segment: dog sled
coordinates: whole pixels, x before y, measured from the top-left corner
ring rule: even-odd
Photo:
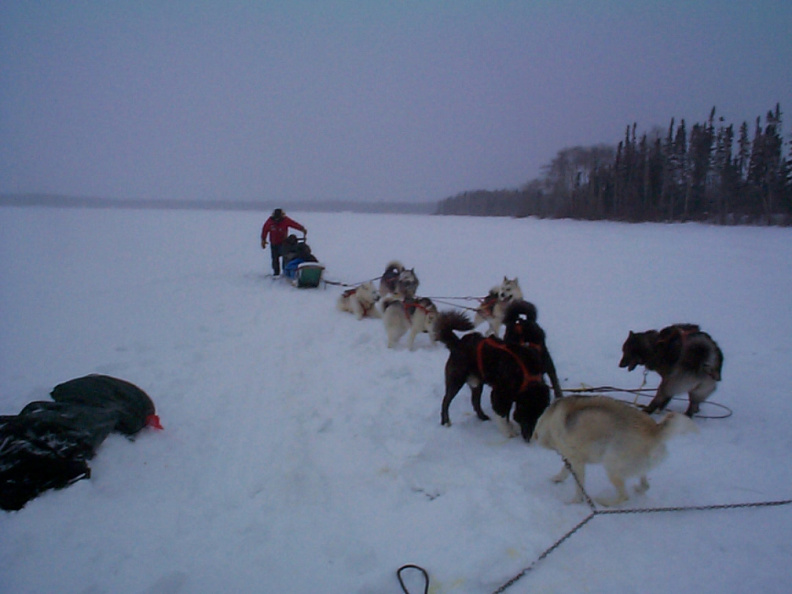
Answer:
[[[294,235],[289,235],[284,243],[282,256],[283,260],[283,274],[296,288],[317,288],[323,280],[324,267],[313,254],[304,235],[301,239]]]

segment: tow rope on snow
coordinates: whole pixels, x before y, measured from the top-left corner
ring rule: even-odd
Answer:
[[[383,276],[379,276],[356,283],[346,283],[341,281],[337,281],[329,280],[325,279],[325,284],[344,287],[358,287],[363,284],[367,282],[373,282],[381,279]]]
[[[412,569],[421,573],[424,584],[423,594],[428,594],[429,582],[429,577],[427,571],[423,568],[417,565],[411,564],[407,564],[397,569],[397,577],[404,594],[411,594],[404,582],[402,576],[403,571],[407,569]]]
[[[604,509],[597,507],[593,500],[585,490],[580,480],[572,469],[568,460],[564,458],[564,463],[584,495],[584,500],[590,509],[590,514],[548,548],[533,562],[493,592],[493,594],[501,594],[521,579],[538,564],[597,516],[646,513],[696,511],[741,509],[742,508],[774,507],[792,504],[792,499],[725,504],[716,504],[696,506],[686,506],[643,508],[613,509]]]
[[[489,297],[465,296],[440,296],[438,297],[430,296],[426,299],[430,299],[434,302],[452,306],[471,311],[476,311],[478,308],[461,305],[456,301],[475,301],[481,304]],[[344,287],[351,287],[355,288],[367,282],[374,282],[382,279],[382,275],[359,282],[352,283],[334,280],[324,279],[325,285],[330,285]]]
[[[566,459],[563,460],[565,464],[577,483],[583,490],[584,500],[590,508],[590,513],[539,555],[535,560],[495,590],[491,594],[502,594],[536,567],[540,563],[592,520],[598,516],[607,516],[629,514],[694,511],[727,510],[751,508],[784,506],[792,504],[792,499],[724,504],[715,504],[696,506],[679,506],[648,508],[606,509],[598,508],[583,487]],[[401,575],[403,570],[410,568],[420,571],[424,578],[424,594],[428,594],[429,582],[429,575],[425,569],[417,565],[409,564],[398,569],[397,575],[404,594],[411,594],[404,584]]]
[[[570,394],[594,394],[625,393],[632,394],[636,397],[632,401],[615,398],[616,399],[639,408],[638,398],[643,397],[649,398],[653,397],[656,392],[657,388],[644,388],[642,387],[634,389],[622,388],[611,386],[599,386],[597,387],[582,385],[578,388],[563,389],[563,392]],[[733,411],[727,406],[711,400],[705,400],[699,404],[714,407],[726,411],[720,414],[704,414],[696,413],[693,418],[706,419],[724,419],[733,415]],[[680,396],[675,396],[670,400],[685,400]]]

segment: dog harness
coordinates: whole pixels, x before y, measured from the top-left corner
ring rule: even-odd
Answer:
[[[411,321],[413,313],[416,309],[420,309],[427,314],[431,312],[428,307],[420,303],[416,300],[417,301],[403,301],[403,310],[408,321]]]
[[[674,338],[678,337],[682,342],[684,344],[689,336],[700,333],[700,329],[694,325],[689,328],[685,328],[675,325],[670,327],[671,332],[668,332],[663,338],[657,337],[655,344],[657,345],[670,343]],[[660,334],[669,329],[664,329]]]
[[[348,298],[357,293],[357,287],[349,289],[343,292],[343,298]],[[359,302],[363,310],[364,316],[368,315],[368,314],[375,306],[369,307]]]
[[[520,392],[523,392],[530,384],[543,382],[543,374],[533,374],[529,371],[520,357],[516,354],[506,345],[490,337],[486,337],[477,345],[477,363],[480,375],[484,376],[483,356],[483,352],[485,344],[493,348],[505,351],[511,355],[517,362],[523,374],[523,381],[520,387]],[[536,345],[529,345],[535,348]]]
[[[494,307],[498,301],[498,297],[497,293],[491,293],[486,296],[480,300],[480,309],[488,315],[491,316],[493,315]]]

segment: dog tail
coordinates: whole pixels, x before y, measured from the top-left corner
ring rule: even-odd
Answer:
[[[454,331],[469,331],[474,329],[474,325],[467,315],[462,312],[456,311],[446,311],[440,313],[436,319],[434,327],[434,334],[446,347],[450,349],[458,345],[459,339],[454,333]]]
[[[682,356],[679,363],[684,368],[689,369],[696,373],[709,375],[717,381],[721,380],[721,375],[723,356],[719,348],[709,336],[704,333],[700,333],[689,339],[689,343]]]
[[[535,305],[527,301],[521,300],[520,301],[516,301],[509,305],[504,316],[504,324],[508,326],[515,323],[520,317],[524,317],[527,322],[536,322],[538,314]]]
[[[385,268],[386,272],[394,272],[399,273],[406,269],[403,264],[398,260],[392,260],[387,264]]]
[[[699,429],[691,419],[685,415],[674,412],[670,412],[658,423],[661,439],[664,441],[676,435],[680,435],[688,433],[698,433]]]

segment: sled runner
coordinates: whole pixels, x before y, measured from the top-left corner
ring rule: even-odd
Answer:
[[[317,288],[322,281],[324,266],[317,261],[306,241],[305,237],[299,238],[291,234],[284,243],[283,254],[283,272],[293,285],[299,288]]]

